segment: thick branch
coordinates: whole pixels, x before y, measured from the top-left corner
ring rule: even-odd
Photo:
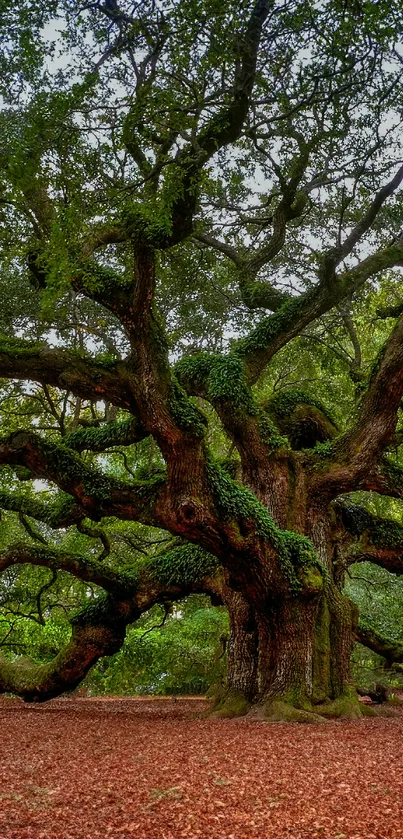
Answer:
[[[43,702],[75,688],[101,656],[111,655],[119,650],[123,643],[126,627],[156,603],[184,597],[193,592],[221,592],[222,580],[214,559],[199,549],[188,545],[150,559],[149,567],[142,566],[139,575],[135,572],[131,575],[114,573],[103,565],[98,567],[82,557],[18,545],[0,555],[0,570],[22,561],[53,568],[62,568],[88,581],[95,582],[114,592],[85,607],[73,620],[71,642],[48,664],[38,665],[31,661],[11,662],[0,655],[0,692],[9,692],[19,695],[26,701]]]
[[[79,452],[88,450],[94,452],[102,452],[110,448],[117,446],[127,446],[140,441],[148,436],[148,432],[135,417],[127,420],[112,422],[100,428],[89,428],[79,429],[66,435],[63,439],[63,443],[75,451]]]
[[[82,513],[95,520],[111,515],[126,519],[136,520],[153,525],[162,523],[155,511],[159,498],[163,491],[165,482],[163,477],[157,478],[152,482],[130,484],[111,478],[85,465],[79,456],[63,445],[48,442],[31,433],[19,431],[0,441],[0,463],[25,466],[34,477],[41,477],[52,481],[66,492],[73,496]]]
[[[124,640],[126,623],[124,613],[119,605],[109,598],[102,598],[82,611],[74,620],[71,640],[50,663],[38,665],[31,661],[11,662],[0,654],[0,692],[10,692],[23,697],[25,701],[45,701],[75,688],[102,655],[111,655],[119,650]]]
[[[379,633],[372,627],[364,623],[360,623],[356,631],[356,640],[377,654],[384,657],[390,663],[399,662],[403,662],[403,642],[395,641],[389,639]]]
[[[256,328],[244,339],[240,341],[234,351],[244,359],[249,383],[255,383],[272,357],[304,328],[363,286],[370,277],[386,269],[403,264],[403,244],[400,240],[392,245],[369,256],[353,268],[340,274],[327,277],[312,289],[284,304],[272,315],[262,320]]]
[[[361,401],[353,427],[337,441],[335,449],[336,456],[349,463],[352,469],[365,467],[365,471],[370,469],[373,462],[385,449],[389,443],[393,440],[397,421],[397,415],[403,392],[403,315],[396,324],[383,349],[370,381],[369,386]]]
[[[337,501],[334,509],[340,514],[343,527],[354,539],[344,560],[348,565],[358,562],[370,562],[398,575],[403,575],[403,527],[397,521],[372,515],[366,508],[360,505],[344,501]]]
[[[42,502],[34,497],[28,497],[15,493],[11,493],[1,489],[0,492],[0,508],[21,513],[44,523],[53,529],[64,528],[77,523],[83,518],[83,513],[79,506],[74,502],[70,495],[59,493],[53,501]]]
[[[98,560],[93,560],[78,554],[69,553],[59,550],[20,543],[15,543],[0,551],[0,573],[11,567],[22,564],[28,564],[67,572],[71,574],[85,582],[93,583],[101,587],[108,592],[117,595],[128,594],[136,590],[138,583],[137,575],[116,571],[104,564],[100,564]]]
[[[0,377],[33,381],[58,387],[86,399],[105,399],[119,407],[136,413],[136,403],[130,388],[126,366],[123,362],[115,361],[101,362],[74,351],[48,347],[46,344],[37,344],[21,339],[0,337]]]
[[[240,137],[244,123],[248,113],[255,78],[257,58],[263,26],[273,4],[270,0],[257,0],[252,11],[244,36],[237,46],[237,64],[231,101],[216,114],[201,131],[195,140],[191,149],[187,147],[178,154],[174,162],[178,180],[181,187],[179,196],[171,206],[172,232],[166,239],[165,246],[169,247],[181,241],[191,233],[194,213],[196,207],[198,191],[197,187],[203,167],[218,150],[234,142]]]

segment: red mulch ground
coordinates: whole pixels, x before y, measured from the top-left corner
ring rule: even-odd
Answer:
[[[194,718],[206,705],[200,700],[131,700],[63,699],[39,706],[27,706],[17,700],[0,700],[1,735],[0,804],[0,839],[177,839],[193,837],[211,839],[403,839],[403,717],[388,719],[368,719],[358,722],[331,722],[323,726],[201,719]]]

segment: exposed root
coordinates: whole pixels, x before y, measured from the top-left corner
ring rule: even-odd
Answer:
[[[266,703],[263,707],[263,716],[266,721],[271,722],[287,722],[310,723],[322,723],[326,722],[325,718],[315,711],[299,709],[288,703],[280,700],[274,700]]]
[[[215,699],[211,710],[209,714],[217,718],[231,718],[245,716],[248,712],[251,706],[251,704],[246,698],[244,694],[241,691],[227,690],[217,695]]]
[[[363,707],[358,698],[355,692],[347,692],[334,700],[319,705],[315,707],[317,713],[326,718],[336,718],[350,720],[360,719],[363,715]]]

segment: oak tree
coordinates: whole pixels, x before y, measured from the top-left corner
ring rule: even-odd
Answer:
[[[349,494],[374,492],[398,500],[403,494],[398,418],[403,390],[403,323],[400,281],[403,255],[401,182],[402,53],[400,3],[291,0],[178,0],[107,3],[48,2],[37,10],[22,1],[2,4],[10,25],[2,44],[1,240],[3,305],[0,368],[5,402],[0,457],[4,478],[0,507],[18,514],[24,536],[3,546],[0,557],[2,571],[26,564],[68,573],[105,591],[72,618],[72,638],[51,662],[40,665],[0,658],[0,689],[40,702],[78,684],[95,660],[121,647],[127,626],[152,605],[204,591],[228,607],[231,624],[227,684],[217,709],[220,714],[244,713],[257,705],[269,719],[306,719],[362,713],[350,678],[350,654],[355,638],[398,661],[403,651],[358,622],[357,610],[343,592],[344,575],[351,564],[365,560],[401,574],[402,527],[372,515]],[[274,387],[273,374],[303,340],[324,344],[322,329],[344,332],[332,347],[347,364],[349,409],[336,419],[314,389],[304,388],[302,370],[293,386]],[[386,289],[381,348],[373,346],[372,366],[364,367],[354,317],[355,307],[381,287]],[[162,530],[168,538],[141,559],[119,562],[116,534],[122,525]],[[69,533],[76,530],[103,543],[98,556],[68,547]]]

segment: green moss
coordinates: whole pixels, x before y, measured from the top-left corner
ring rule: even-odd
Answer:
[[[292,389],[280,391],[273,395],[264,405],[266,411],[278,418],[288,417],[295,409],[299,404],[310,405],[317,408],[327,415],[329,414],[324,408],[321,402],[314,396],[302,389]]]
[[[316,288],[300,297],[293,298],[282,305],[280,309],[268,317],[263,319],[253,331],[245,338],[237,342],[236,349],[237,354],[242,358],[250,354],[258,353],[265,350],[274,340],[291,326],[293,322],[299,319],[302,310],[306,308],[309,304],[309,299],[315,297],[317,293]]]
[[[71,620],[71,623],[74,628],[98,627],[102,630],[112,630],[112,634],[118,638],[122,642],[124,638],[126,629],[127,619],[123,611],[119,608],[119,604],[108,594],[100,594],[95,601],[90,603],[74,615]]]
[[[325,575],[325,571],[309,539],[302,535],[289,531],[279,529],[265,508],[251,492],[234,481],[225,473],[215,461],[210,460],[208,464],[208,479],[219,514],[224,520],[233,525],[240,519],[246,532],[254,530],[255,534],[268,542],[278,554],[285,575],[288,580],[291,590],[302,593],[304,582],[304,573],[316,568],[316,572],[306,578],[309,589],[315,576],[315,591],[320,590],[320,579]],[[242,530],[237,523],[237,531]],[[305,593],[310,594],[310,590]]]
[[[299,571],[298,576],[302,589],[305,594],[314,594],[318,593],[323,589],[324,583],[322,570],[310,564],[306,567],[302,567]]]
[[[275,394],[263,404],[264,411],[275,428],[282,434],[286,435],[293,448],[297,450],[306,449],[312,450],[317,454],[329,456],[332,451],[331,442],[337,435],[337,429],[332,419],[319,400],[315,397],[301,389],[294,389],[279,392]]]
[[[27,467],[16,464],[14,468],[15,475],[20,482],[30,481],[33,477],[32,473]]]
[[[376,717],[377,715],[376,711],[372,706],[368,705],[365,703],[361,703],[361,712],[362,716],[367,717]]]
[[[174,419],[178,426],[185,431],[189,431],[196,435],[196,437],[202,438],[205,434],[208,423],[204,414],[186,393],[175,377],[172,382],[168,403],[169,408]]]
[[[328,441],[316,443],[315,447],[311,450],[313,454],[318,455],[324,458],[328,458],[332,457],[333,453],[333,440],[326,440]]]
[[[320,715],[327,718],[337,718],[354,720],[362,717],[362,702],[361,704],[355,691],[356,690],[346,691],[346,692],[329,703],[317,705],[317,710]]]
[[[403,548],[403,526],[394,520],[372,516],[364,506],[349,502],[343,502],[341,506],[342,517],[342,521],[346,529],[354,536],[359,537],[365,534],[367,539],[376,547],[380,547],[396,549]]]
[[[103,427],[99,428],[83,428],[70,433],[64,438],[64,444],[71,448],[79,451],[86,450],[96,450],[100,451],[111,446],[123,445],[127,445],[139,439],[139,425],[136,419],[131,419],[110,423]]]
[[[71,494],[78,493],[82,498],[86,498],[92,510],[91,517],[100,517],[105,512],[112,502],[112,496],[119,492],[128,492],[129,488],[133,493],[133,499],[149,500],[152,506],[155,492],[165,479],[164,475],[153,476],[149,481],[141,482],[132,481],[130,484],[123,481],[108,477],[86,465],[76,453],[63,444],[52,443],[29,433],[18,432],[10,437],[12,443],[17,442],[19,446],[24,447],[32,443],[34,447],[42,450],[47,469],[46,473],[50,480],[56,479],[58,483],[63,481]]]
[[[313,700],[314,704],[325,701],[330,691],[330,650],[331,646],[330,641],[330,614],[327,601],[324,596],[320,602],[315,624],[313,658]]]
[[[385,457],[382,462],[382,470],[385,475],[386,480],[390,488],[392,494],[394,489],[397,493],[397,497],[400,497],[401,490],[403,483],[403,468],[393,461]]]
[[[269,416],[262,414],[259,420],[259,426],[261,437],[268,447],[273,450],[279,449],[290,450],[290,444],[287,437],[281,435],[277,426]]]
[[[24,339],[14,338],[4,335],[0,335],[0,353],[10,356],[12,358],[30,358],[46,349],[47,347],[46,343],[32,342],[25,341]]]
[[[249,281],[247,276],[241,279],[240,283],[242,294],[242,298],[246,306],[254,309],[260,307],[274,311],[279,309],[284,303],[288,302],[289,296],[278,290],[269,286],[266,282],[256,281]]]
[[[173,548],[153,557],[144,567],[151,577],[163,584],[170,585],[185,585],[197,582],[207,575],[216,572],[219,567],[219,560],[199,546],[187,543]]]
[[[169,209],[162,204],[154,201],[138,203],[135,203],[125,208],[121,217],[122,223],[131,238],[143,242],[145,241],[148,246],[158,248],[172,232],[172,221]]]
[[[263,708],[263,714],[265,719],[269,722],[285,722],[308,723],[324,723],[325,719],[316,712],[297,708],[285,701],[279,700],[267,702]]]
[[[211,354],[202,352],[183,359],[177,364],[175,370],[180,380],[204,391],[207,398],[214,404],[218,402],[229,402],[233,408],[243,410],[253,416],[257,414],[258,409],[250,389],[246,382],[243,361],[235,354],[225,355]]]
[[[84,464],[78,455],[62,444],[51,444],[41,440],[40,445],[43,450],[47,463],[49,476],[51,477],[53,472],[60,476],[73,485],[81,484],[83,488],[84,494],[92,498],[94,503],[102,505],[111,501],[111,480],[98,473],[92,473],[91,469]]]
[[[234,718],[246,715],[250,709],[251,704],[246,698],[242,691],[236,690],[225,690],[221,696],[217,697],[211,712],[212,716],[219,718]]]
[[[219,460],[219,465],[222,470],[229,475],[232,479],[236,478],[238,471],[240,467],[240,459],[232,458],[223,458]]]
[[[376,547],[393,548],[399,549],[403,547],[403,527],[396,521],[378,518],[373,520],[369,532],[370,539]]]
[[[60,491],[52,502],[48,500],[44,503],[36,498],[0,490],[0,507],[17,512],[21,512],[26,515],[36,519],[56,528],[62,526],[63,522],[70,520],[76,510],[76,505],[71,496]]]

